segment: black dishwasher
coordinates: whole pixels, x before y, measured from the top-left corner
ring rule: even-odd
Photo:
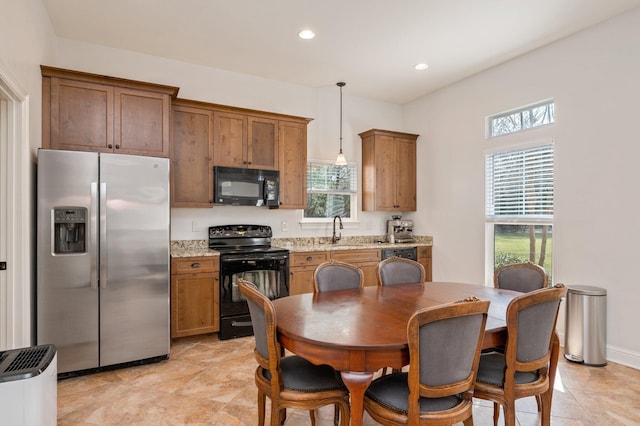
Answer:
[[[381,257],[383,260],[394,256],[413,260],[417,261],[417,247],[411,247],[409,248],[387,248],[381,250]]]

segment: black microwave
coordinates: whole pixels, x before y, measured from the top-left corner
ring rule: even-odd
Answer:
[[[214,204],[233,205],[256,206],[279,207],[279,171],[255,169],[214,166]]]

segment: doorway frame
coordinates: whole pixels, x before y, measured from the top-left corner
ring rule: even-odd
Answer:
[[[32,345],[32,299],[31,245],[32,203],[30,171],[29,116],[29,95],[10,76],[4,64],[0,62],[0,259],[7,262],[7,269],[0,272],[0,350],[12,349]]]

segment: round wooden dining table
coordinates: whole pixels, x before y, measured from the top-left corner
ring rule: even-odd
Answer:
[[[288,351],[303,357],[316,364],[328,364],[341,372],[342,378],[350,393],[351,403],[351,425],[362,425],[364,393],[371,382],[375,372],[385,367],[401,368],[409,363],[407,335],[407,324],[409,319],[417,310],[457,301],[473,296],[490,301],[490,305],[483,344],[485,348],[504,344],[506,336],[505,312],[509,302],[521,293],[477,285],[447,282],[428,282],[416,284],[405,284],[389,286],[370,286],[357,289],[303,294],[273,300],[277,319],[278,340]]]

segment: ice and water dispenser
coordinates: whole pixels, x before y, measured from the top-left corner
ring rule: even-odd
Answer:
[[[85,253],[87,245],[86,238],[88,208],[78,207],[60,207],[53,209],[54,235],[54,241],[53,248],[54,254],[62,254]]]

